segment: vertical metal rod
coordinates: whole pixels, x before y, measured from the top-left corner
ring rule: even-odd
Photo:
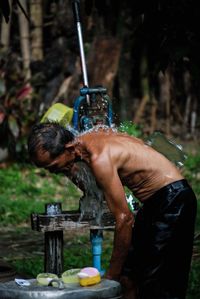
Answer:
[[[86,65],[84,49],[83,44],[82,34],[81,23],[79,22],[77,22],[77,28],[79,44],[80,52],[81,63],[82,67],[83,77],[83,82],[84,86],[89,87],[88,80]]]
[[[83,83],[85,87],[89,87],[88,80],[86,65],[84,49],[83,43],[82,32],[80,16],[80,0],[73,0],[72,5],[74,16],[75,21],[77,29],[79,45],[80,53],[81,65],[83,76]],[[88,94],[86,94],[86,100],[88,105],[90,105],[90,99]]]

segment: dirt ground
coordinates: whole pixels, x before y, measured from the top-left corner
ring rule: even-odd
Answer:
[[[23,231],[19,233],[18,229],[17,231],[13,228],[14,229],[10,229],[6,230],[6,229],[1,230],[0,255],[0,259],[6,260],[8,261],[14,257],[16,259],[20,259],[27,256],[30,257],[30,255],[38,255],[43,254],[43,245],[44,247],[43,235],[28,228],[23,229]]]
[[[0,245],[0,260],[9,261],[13,259],[22,259],[27,257],[30,258],[33,256],[44,256],[44,235],[42,232],[32,231],[30,227],[26,227],[17,231],[15,228],[9,229],[1,229],[0,236],[1,240]],[[76,229],[64,232],[64,247],[68,247],[73,239],[79,236],[89,234],[88,229]]]

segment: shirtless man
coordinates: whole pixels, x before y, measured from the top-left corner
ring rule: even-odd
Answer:
[[[116,220],[113,249],[109,268],[105,277],[111,279],[131,282],[132,287],[137,281],[139,299],[181,299],[185,298],[191,259],[193,243],[194,227],[196,212],[196,198],[191,188],[176,167],[161,154],[137,138],[124,134],[103,129],[82,134],[75,137],[68,131],[57,124],[35,124],[29,137],[28,144],[29,153],[32,160],[38,167],[42,167],[56,173],[64,173],[76,183],[76,161],[85,161],[92,171],[98,184],[102,189],[109,208]],[[124,190],[124,186],[128,187],[142,204],[135,218],[128,208]],[[130,291],[126,298],[132,299],[135,295]]]

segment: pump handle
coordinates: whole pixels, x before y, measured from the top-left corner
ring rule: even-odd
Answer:
[[[76,22],[81,22],[80,13],[80,0],[73,0],[72,2],[72,6],[74,17],[75,22],[78,23]]]
[[[83,41],[82,35],[82,31],[80,19],[80,1],[78,0],[73,0],[72,5],[72,7],[76,24],[77,29],[78,37],[80,52],[81,63],[83,76],[83,82],[85,87],[87,87],[89,86],[88,81],[87,71],[85,57]],[[88,95],[86,95],[86,97],[88,105],[90,104],[90,100]]]

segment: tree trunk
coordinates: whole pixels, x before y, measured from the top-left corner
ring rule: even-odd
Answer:
[[[118,99],[118,103],[114,103],[116,106],[116,110],[119,115],[120,120],[123,121],[127,119],[132,119],[132,109],[133,101],[131,95],[130,83],[131,79],[131,59],[130,55],[128,55],[129,50],[131,46],[128,42],[123,41],[122,50],[119,67],[118,78]]]
[[[150,98],[149,84],[148,71],[148,67],[147,58],[145,54],[145,52],[142,57],[140,69],[141,85],[142,98],[140,102],[139,106],[135,114],[134,118],[134,122],[137,124],[141,123],[143,114],[144,114],[145,108]]]
[[[184,89],[186,97],[186,102],[184,116],[184,126],[186,130],[189,122],[191,106],[192,97],[191,92],[191,77],[189,71],[186,71],[183,76],[184,85]]]
[[[169,137],[170,133],[170,110],[171,112],[170,106],[171,100],[170,102],[171,93],[170,89],[171,91],[170,76],[170,72],[169,67],[165,72],[165,73],[160,72],[159,74],[160,92],[160,101],[161,107],[165,107],[165,118],[166,116],[165,123],[165,132]]]
[[[19,7],[18,9],[19,26],[20,34],[20,39],[21,49],[23,60],[23,65],[25,76],[26,80],[30,79],[31,75],[30,70],[30,51],[29,32],[29,25],[27,19]],[[21,0],[21,4],[25,10],[26,12],[27,10],[27,1],[25,0]]]
[[[141,119],[147,103],[149,99],[149,96],[145,95],[147,96],[142,97],[141,101],[140,102],[139,106],[134,117],[133,121],[136,125],[137,124],[141,123]]]
[[[96,85],[101,85],[107,88],[109,97],[112,97],[113,87],[114,81],[118,68],[120,54],[121,44],[117,39],[109,37],[99,37],[94,40],[91,49],[88,61],[89,84],[92,87]]]
[[[191,122],[190,127],[192,136],[195,137],[196,133],[197,119],[197,100],[195,96],[194,98],[193,105],[191,113]]]
[[[11,17],[12,13],[10,13],[10,19],[8,23],[6,23],[5,18],[2,17],[1,26],[1,33],[0,42],[5,50],[8,50],[10,42],[10,31]],[[11,1],[12,0],[9,0],[9,5]],[[10,7],[12,8],[11,4]]]
[[[31,20],[34,27],[33,28],[31,32],[31,56],[33,61],[42,60],[43,58],[43,17],[42,4],[42,0],[31,0],[30,3],[30,10]]]
[[[152,97],[151,108],[151,114],[150,121],[151,119],[150,124],[151,122],[150,127],[150,133],[152,133],[156,130],[157,120],[156,113],[157,115],[157,108],[158,104],[155,96],[153,93]]]

